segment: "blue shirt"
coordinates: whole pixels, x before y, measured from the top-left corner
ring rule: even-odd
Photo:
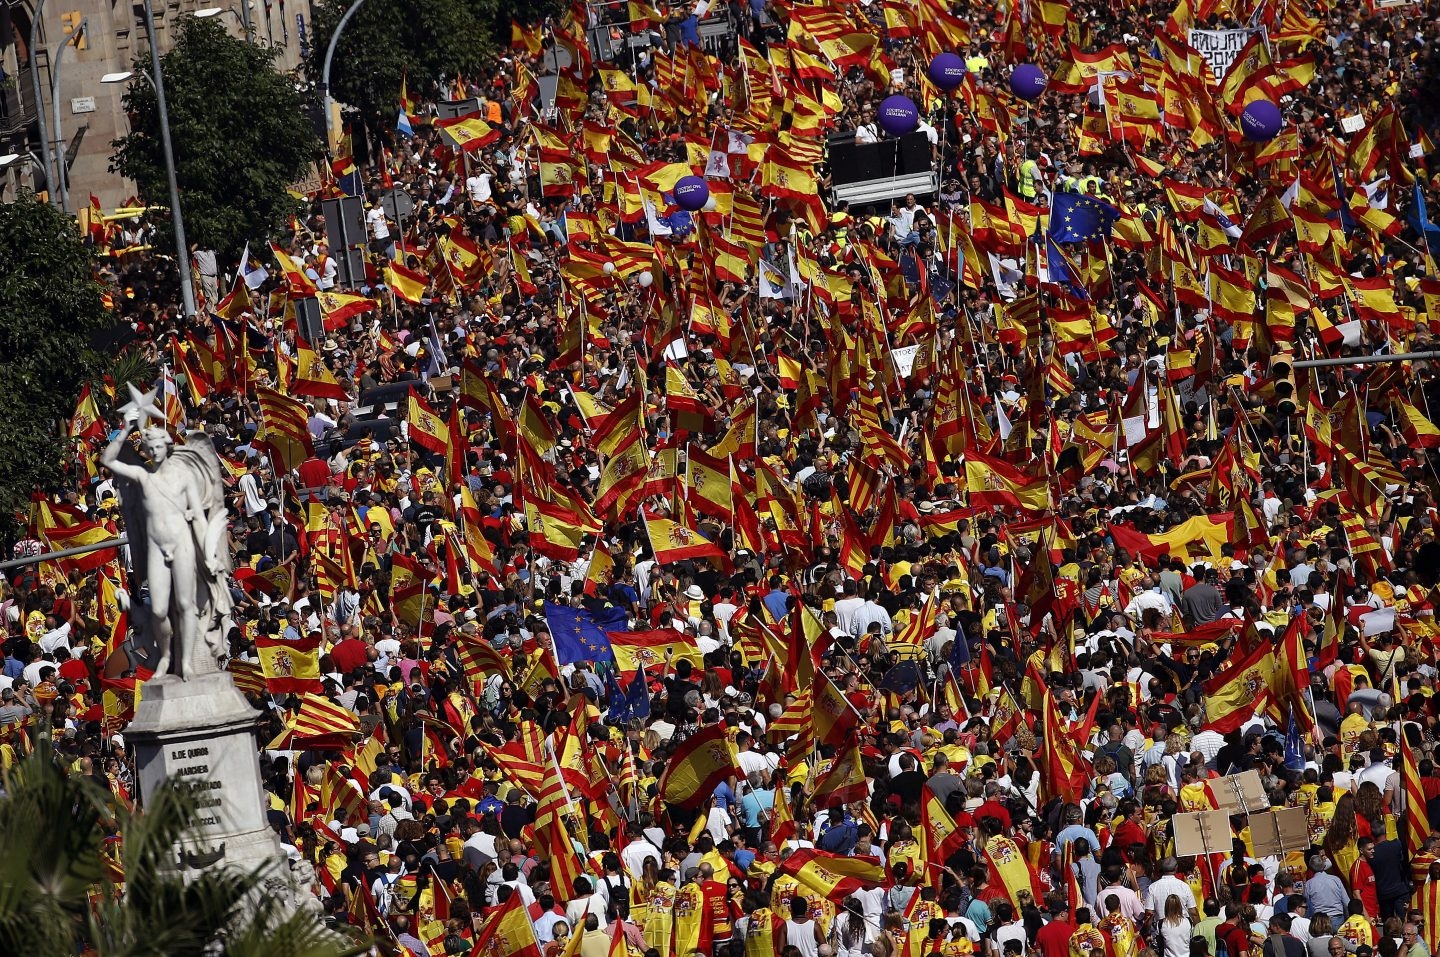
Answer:
[[[788,613],[789,593],[783,590],[775,589],[764,596],[763,603],[776,621],[783,621]]]
[[[991,910],[982,899],[973,899],[966,911],[965,916],[975,924],[977,929],[982,935],[986,933],[988,925],[992,918]]]
[[[1056,846],[1062,849],[1070,843],[1083,837],[1089,842],[1091,850],[1095,851],[1100,849],[1100,842],[1094,831],[1082,824],[1071,824],[1061,830],[1056,837]]]
[[[745,794],[741,801],[741,808],[743,816],[743,826],[750,828],[760,827],[760,817],[762,812],[768,813],[773,807],[774,801],[774,791],[770,789],[752,789]]]

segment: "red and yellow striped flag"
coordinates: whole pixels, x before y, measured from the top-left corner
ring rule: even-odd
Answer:
[[[1426,797],[1418,769],[1417,757],[1402,724],[1400,731],[1402,773],[1402,779],[1406,800],[1405,840],[1407,852],[1412,858],[1419,854],[1432,831],[1428,813]]]

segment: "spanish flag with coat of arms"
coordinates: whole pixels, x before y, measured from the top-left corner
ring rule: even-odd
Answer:
[[[1034,900],[1043,900],[1044,892],[1037,875],[1017,843],[1001,834],[995,834],[987,839],[983,848],[983,856],[989,875],[990,882],[1003,890],[1008,900],[1018,909],[1020,905],[1019,894],[1022,890],[1030,892]]]
[[[735,750],[724,723],[720,722],[705,728],[684,741],[668,763],[659,781],[660,797],[667,803],[690,809],[698,807],[712,796],[719,784],[732,777],[741,777]]]
[[[255,643],[268,692],[281,694],[294,693],[319,692],[321,685],[319,662],[319,652],[322,636],[318,634],[296,641],[287,641],[257,636]]]

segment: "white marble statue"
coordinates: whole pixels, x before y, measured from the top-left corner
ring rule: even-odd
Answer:
[[[226,649],[232,603],[227,582],[230,567],[227,517],[219,458],[208,436],[201,432],[188,433],[184,445],[176,447],[164,427],[149,427],[149,419],[165,420],[155,403],[156,392],[142,393],[131,384],[131,402],[121,408],[125,425],[102,453],[101,461],[116,476],[129,543],[132,589],[148,587],[148,602],[129,601],[130,622],[143,646],[158,651],[155,673],[188,679],[216,672]],[[132,430],[137,428],[149,462],[137,455],[128,441]]]

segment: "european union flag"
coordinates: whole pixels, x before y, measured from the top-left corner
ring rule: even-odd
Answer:
[[[1116,208],[1096,197],[1072,192],[1062,191],[1053,194],[1050,218],[1050,234],[1056,242],[1085,242],[1108,238],[1111,228],[1121,215]]]
[[[623,689],[619,683],[617,669],[611,669],[607,676],[608,696],[608,706],[607,719],[613,723],[648,717],[651,712],[648,684],[643,670],[638,671],[632,678],[628,689]]]
[[[584,661],[611,660],[613,655],[606,631],[626,631],[627,617],[623,607],[591,611],[553,604],[547,601],[544,605],[544,616],[554,643],[557,663],[561,665]]]
[[[1427,206],[1421,186],[1417,183],[1414,188],[1414,200],[1409,218],[1409,224],[1421,237],[1424,245],[1428,248],[1432,243],[1440,247],[1440,227],[1429,220]]]
[[[1088,295],[1084,288],[1077,281],[1075,268],[1058,244],[1053,233],[1046,238],[1048,282],[1064,286],[1074,295],[1083,300],[1088,300]]]
[[[886,672],[877,684],[879,689],[896,694],[904,694],[915,689],[921,682],[923,678],[918,660],[912,659],[898,662],[890,668]]]

